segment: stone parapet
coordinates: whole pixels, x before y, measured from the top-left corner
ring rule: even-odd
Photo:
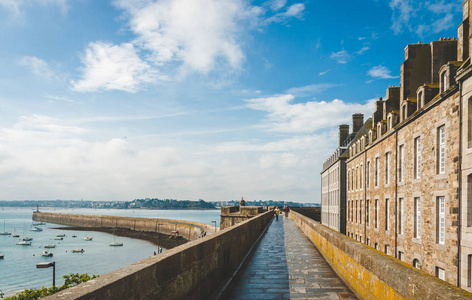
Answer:
[[[434,299],[438,300],[461,299],[472,299],[472,294],[426,273],[363,244],[355,241],[312,220],[292,210],[291,216],[295,222],[321,253],[334,270],[360,299]]]
[[[185,244],[167,251],[161,254],[147,258],[131,265],[45,298],[49,300],[66,299],[195,299],[214,299],[226,285],[240,265],[253,245],[264,231],[270,222],[273,216],[271,212],[267,212],[212,235]]]

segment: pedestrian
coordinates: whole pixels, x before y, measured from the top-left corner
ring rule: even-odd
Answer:
[[[275,212],[276,220],[278,220],[278,216],[280,212],[280,210],[277,206],[275,209]]]
[[[286,204],[285,211],[285,217],[288,218],[289,210],[288,204],[287,206]]]
[[[154,255],[158,255],[157,254],[154,250]]]

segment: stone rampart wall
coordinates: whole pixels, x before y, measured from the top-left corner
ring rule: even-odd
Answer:
[[[214,299],[235,272],[250,249],[273,218],[273,212],[267,212],[214,234],[182,245],[155,256],[150,257],[128,266],[95,279],[63,291],[44,299],[175,299]]]
[[[98,227],[123,228],[137,231],[158,232],[169,235],[173,235],[176,230],[180,236],[188,240],[195,240],[202,236],[203,232],[213,233],[215,230],[215,226],[195,222],[165,219],[145,218],[123,217],[116,216],[94,215],[67,214],[59,213],[39,212],[39,213],[34,212],[33,215],[33,221],[41,221],[71,226],[90,227]]]
[[[291,216],[299,227],[312,242],[335,271],[360,299],[434,299],[438,300],[461,299],[472,299],[472,294],[467,292],[398,260],[365,245],[357,242],[310,219],[292,210]]]

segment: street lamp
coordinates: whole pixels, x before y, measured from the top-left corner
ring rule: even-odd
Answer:
[[[214,223],[215,229],[215,234],[216,232],[216,221],[211,221],[211,223]]]
[[[163,225],[162,223],[158,223],[158,253],[161,253],[162,251],[162,247],[160,245],[160,226]]]
[[[42,263],[38,263],[36,266],[37,269],[48,268],[52,266],[53,268],[53,286],[55,286],[55,262],[46,262]]]

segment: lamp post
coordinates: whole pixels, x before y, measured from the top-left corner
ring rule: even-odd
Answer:
[[[214,223],[215,229],[215,234],[216,232],[216,221],[211,221],[211,223]]]
[[[161,253],[162,251],[162,247],[160,245],[160,226],[163,225],[162,223],[158,223],[158,253]]]
[[[55,262],[46,262],[42,263],[38,263],[36,266],[37,269],[48,268],[52,266],[53,268],[53,286],[55,286]]]

